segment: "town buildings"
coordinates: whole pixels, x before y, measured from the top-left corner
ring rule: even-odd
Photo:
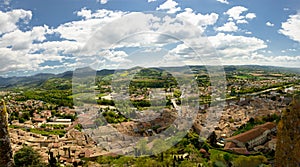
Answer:
[[[267,123],[260,125],[259,125],[248,131],[229,138],[225,139],[225,145],[224,149],[226,150],[230,150],[236,152],[245,154],[250,150],[251,150],[256,146],[264,144],[266,141],[271,140],[271,135],[275,133],[276,133],[276,124],[272,122],[267,122]]]

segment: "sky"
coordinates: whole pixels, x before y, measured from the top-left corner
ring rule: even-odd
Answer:
[[[59,73],[81,67],[89,66],[95,69],[105,69],[128,68],[136,66],[150,67],[155,66],[202,65],[246,65],[251,64],[290,67],[300,67],[300,3],[296,0],[164,0],[0,0],[0,77],[31,75],[38,73]]]

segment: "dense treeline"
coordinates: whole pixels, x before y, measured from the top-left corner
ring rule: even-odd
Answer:
[[[53,89],[55,90],[29,90],[22,93],[15,99],[18,101],[24,101],[32,99],[36,100],[40,100],[48,103],[57,105],[58,106],[64,106],[73,107],[73,99],[69,97],[72,95],[72,91],[70,90],[57,90]]]
[[[130,85],[131,87],[144,88],[142,87],[155,88],[163,88],[176,87],[178,84],[175,78],[169,73],[160,69],[148,68],[144,68],[146,69],[141,69],[135,76],[131,82]]]

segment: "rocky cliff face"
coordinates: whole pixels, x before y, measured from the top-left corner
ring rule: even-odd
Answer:
[[[284,112],[283,110],[282,116],[282,120],[279,122],[277,130],[278,130],[277,137],[278,138],[277,142],[275,158],[276,158],[275,166],[278,167],[295,167],[300,166],[300,158],[299,160],[300,154],[300,95],[295,95],[294,98],[292,102]]]
[[[12,150],[11,148],[9,135],[8,128],[8,121],[7,123],[8,117],[4,101],[0,101],[2,104],[1,103],[0,118],[0,166],[9,167],[15,166],[14,165],[14,164],[12,156]]]

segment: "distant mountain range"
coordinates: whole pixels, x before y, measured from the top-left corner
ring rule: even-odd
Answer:
[[[30,76],[11,77],[3,78],[5,77],[0,77],[0,89],[10,88],[17,87],[30,87],[39,86],[41,85],[48,80],[52,78],[60,78],[68,80],[71,80],[73,76],[73,71],[66,71],[66,72],[58,74],[44,73],[42,73]],[[106,70],[101,70],[96,72],[98,76],[113,74],[115,70],[108,70],[104,69]],[[85,74],[86,72],[90,72],[92,70],[87,68],[81,68],[83,69],[78,69],[76,70],[76,74],[86,75]]]
[[[17,87],[28,87],[39,86],[49,79],[54,78],[59,78],[71,80],[73,76],[73,71],[66,71],[66,72],[58,74],[44,73],[37,74],[32,76],[10,77],[4,78],[6,77],[0,77],[0,89],[7,89]],[[300,68],[289,68],[281,67],[269,66],[247,65],[243,65],[235,66],[232,65],[228,66],[224,66],[224,71],[227,72],[242,70],[255,70],[285,73],[285,72],[292,73],[296,73],[300,74]],[[104,76],[112,74],[117,70],[102,69],[104,70],[94,71],[89,68],[81,68],[74,71],[76,71],[76,75],[90,75],[91,72],[96,73],[97,76]],[[191,69],[204,69],[205,71],[205,66],[190,66]],[[183,68],[181,67],[164,67],[161,69],[168,69],[170,70],[178,68]],[[140,68],[141,67],[136,67],[132,69]]]

